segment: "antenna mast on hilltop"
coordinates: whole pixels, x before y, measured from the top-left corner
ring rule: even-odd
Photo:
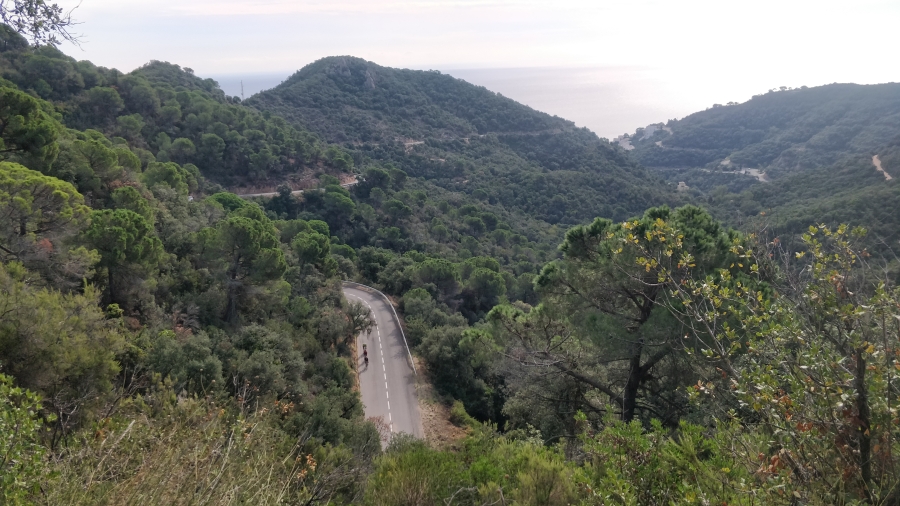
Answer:
[[[242,79],[241,81],[241,100],[244,101],[244,91]]]

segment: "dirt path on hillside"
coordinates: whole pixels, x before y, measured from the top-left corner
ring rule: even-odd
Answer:
[[[880,159],[878,155],[873,155],[872,162],[875,167],[877,171],[881,172],[884,176],[886,181],[891,180],[892,176],[887,173],[883,168]]]
[[[267,192],[263,193],[237,194],[237,196],[242,198],[257,197],[273,197],[279,194],[277,192]],[[346,183],[341,184],[342,187],[347,188],[351,187],[357,184],[358,180],[354,177],[353,179]],[[305,190],[295,190],[290,193],[293,195],[298,195],[302,194]]]

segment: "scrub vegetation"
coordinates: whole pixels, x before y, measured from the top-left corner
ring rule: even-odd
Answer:
[[[302,69],[278,87],[242,102],[186,68],[155,61],[127,74],[69,58],[50,44],[29,45],[21,27],[0,25],[0,504],[340,504],[405,505],[728,504],[891,505],[900,503],[898,388],[900,327],[897,245],[900,148],[892,128],[894,88],[837,86],[776,92],[690,116],[636,144],[631,154],[584,129],[441,73],[390,69],[351,57],[324,58]],[[410,347],[464,438],[442,446],[383,431],[383,423],[366,418],[357,388],[353,338],[372,324],[364,307],[342,297],[342,279],[373,285],[396,299]],[[721,168],[722,160],[765,168],[779,183],[753,183]],[[663,180],[669,169],[690,175],[691,190],[680,193]],[[275,188],[270,197],[241,198],[229,188]],[[809,135],[771,156],[761,148],[794,139],[805,124]],[[893,180],[874,170],[875,154]]]

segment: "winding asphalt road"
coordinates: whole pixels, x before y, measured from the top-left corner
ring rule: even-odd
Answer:
[[[419,438],[424,437],[415,388],[415,373],[410,362],[408,351],[391,307],[378,293],[346,282],[343,286],[343,291],[348,300],[363,302],[371,311],[376,323],[370,335],[364,332],[357,337],[357,360],[362,401],[366,418],[381,417],[390,428],[391,433],[407,433]],[[365,365],[363,357],[363,343],[368,350],[369,364]]]

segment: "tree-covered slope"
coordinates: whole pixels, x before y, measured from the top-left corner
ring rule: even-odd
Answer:
[[[888,180],[874,168],[870,157],[848,157],[834,164],[785,176],[775,184],[757,184],[740,193],[730,193],[723,186],[713,190],[705,197],[706,203],[724,219],[737,223],[746,223],[749,219],[755,224],[745,226],[758,228],[763,224],[776,233],[790,235],[802,233],[810,223],[846,224],[866,226],[879,243],[883,240],[896,247],[900,222],[900,186],[897,179]]]
[[[192,164],[206,177],[223,185],[250,185],[269,186],[313,172],[331,169],[335,172],[348,170],[353,162],[343,153],[325,145],[310,132],[292,127],[284,120],[241,105],[239,99],[225,96],[214,80],[196,77],[192,70],[163,62],[154,61],[128,74],[95,65],[88,61],[77,61],[51,46],[32,48],[16,33],[0,24],[0,78],[28,93],[53,104],[53,111],[68,128],[97,131],[132,147],[145,165],[150,161]]]
[[[388,68],[355,57],[331,57],[318,60],[300,70],[271,92],[264,92],[250,99],[250,104],[280,107],[285,117],[308,124],[333,141],[384,142],[400,137],[417,138],[462,138],[501,132],[538,132],[550,130],[574,130],[574,125],[570,122],[535,111],[489,91],[436,71],[419,71]]]
[[[835,84],[813,88],[785,89],[755,96],[745,103],[719,106],[687,116],[683,119],[640,129],[628,138],[634,148],[629,155],[669,182],[685,182],[689,188],[685,194],[710,208],[716,216],[732,225],[783,237],[796,237],[812,223],[861,225],[871,230],[866,246],[890,257],[889,248],[896,249],[900,222],[900,188],[897,177],[900,169],[900,83],[874,85]],[[876,169],[874,155],[886,173],[895,177],[890,179]]]
[[[665,168],[705,167],[714,168],[725,161],[725,170],[756,168],[766,171],[773,178],[793,170],[831,165],[847,154],[853,153],[873,155],[875,150],[891,141],[900,129],[900,83],[873,85],[835,84],[811,88],[785,89],[755,96],[745,103],[714,107],[668,123],[665,129],[657,129],[649,136],[647,130],[639,131],[631,137],[634,158],[647,166]]]
[[[306,66],[277,87],[246,100],[248,105],[282,116],[296,126],[309,129],[326,139],[353,151],[359,165],[370,159],[392,163],[414,177],[422,177],[440,186],[532,215],[549,223],[576,223],[598,216],[622,218],[640,213],[646,207],[677,200],[666,186],[626,156],[625,152],[584,129],[576,128],[572,122],[541,113],[491,91],[435,71],[418,71],[388,68],[354,57],[329,57]]]

